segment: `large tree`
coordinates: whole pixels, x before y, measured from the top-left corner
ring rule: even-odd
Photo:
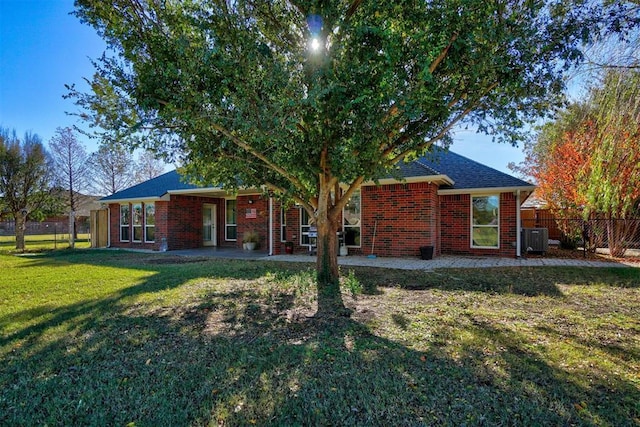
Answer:
[[[72,128],[57,128],[55,134],[49,142],[49,146],[51,157],[53,161],[53,170],[56,185],[66,190],[70,229],[69,236],[69,243],[72,249],[75,244],[75,238],[77,234],[75,216],[77,210],[78,196],[78,192],[86,189],[91,175],[91,171],[88,161],[89,159],[84,146],[77,138]]]
[[[604,5],[606,12],[603,16],[604,20],[600,32],[590,45],[586,46],[584,63],[580,69],[588,73],[597,72],[603,69],[623,69],[636,70],[640,69],[640,0],[605,0]]]
[[[0,193],[5,208],[16,221],[16,249],[23,252],[26,244],[24,240],[27,218],[41,216],[45,210],[50,208],[55,204],[51,189],[51,161],[38,134],[26,133],[23,139],[18,138],[16,133],[0,127]]]
[[[90,94],[72,92],[91,124],[107,131],[101,137],[141,145],[170,157],[172,153],[181,153],[186,176],[202,184],[222,184],[231,191],[241,185],[266,188],[271,194],[299,203],[314,220],[318,231],[318,314],[343,312],[335,241],[341,211],[355,190],[364,182],[386,176],[401,161],[416,157],[438,140],[449,141],[451,130],[466,123],[511,142],[517,141],[523,122],[539,116],[558,102],[563,88],[563,72],[580,54],[577,46],[590,36],[584,25],[597,15],[587,14],[582,1],[477,0],[391,1],[238,1],[76,0],[77,17],[96,28],[112,51],[97,61]]]
[[[135,181],[139,183],[156,177],[164,173],[165,167],[165,163],[152,152],[144,149],[138,156],[136,166]]]
[[[119,144],[103,142],[99,147],[97,151],[91,154],[89,161],[92,171],[92,178],[90,184],[93,191],[101,195],[109,195],[126,188],[134,184],[136,167],[134,159],[130,151]]]
[[[560,112],[555,120],[544,125],[538,135],[537,144],[528,147],[524,170],[536,180],[541,197],[547,202],[558,218],[564,219],[577,217],[596,218],[603,220],[607,230],[607,242],[612,255],[621,257],[626,250],[625,242],[636,233],[639,216],[640,186],[640,72],[625,68],[608,68],[603,76],[592,85],[585,99]]]

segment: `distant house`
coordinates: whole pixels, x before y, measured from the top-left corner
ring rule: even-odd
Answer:
[[[365,183],[353,195],[343,212],[342,232],[349,254],[368,254],[372,249],[375,234],[375,252],[377,256],[416,257],[421,246],[432,246],[435,254],[489,255],[511,257],[520,256],[520,206],[534,189],[533,185],[449,151],[439,149],[410,163],[402,163],[396,176]],[[270,254],[284,253],[285,242],[293,242],[295,252],[306,252],[314,244],[313,229],[305,210],[295,206],[285,210],[277,199],[266,197],[259,189],[246,189],[233,196],[220,187],[203,188],[184,182],[177,171],[172,171],[99,200],[109,207],[109,246],[123,248],[144,248],[158,250],[163,243],[168,250],[213,246],[240,248],[244,231],[256,230],[260,237],[260,248]]]

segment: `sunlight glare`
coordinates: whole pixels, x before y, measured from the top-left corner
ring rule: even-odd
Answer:
[[[312,51],[316,52],[318,51],[320,47],[320,43],[318,39],[317,38],[313,38],[311,41],[311,47]]]

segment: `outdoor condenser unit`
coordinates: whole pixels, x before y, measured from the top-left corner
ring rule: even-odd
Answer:
[[[544,253],[548,251],[548,228],[522,228],[522,245],[523,249],[527,252],[540,252]]]

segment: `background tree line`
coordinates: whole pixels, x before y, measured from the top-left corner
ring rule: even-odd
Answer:
[[[78,140],[76,133],[72,128],[58,128],[46,147],[40,137],[36,134],[28,132],[21,138],[15,132],[5,128],[0,128],[0,217],[16,220],[16,249],[24,251],[24,234],[28,220],[40,221],[48,217],[63,214],[69,215],[70,245],[73,248],[76,235],[75,213],[78,209],[78,195],[83,194],[98,196],[106,196],[135,184],[162,174],[166,165],[148,152],[142,152],[135,158],[131,151],[121,145],[113,143],[102,143],[94,153],[88,153],[84,144]]]

